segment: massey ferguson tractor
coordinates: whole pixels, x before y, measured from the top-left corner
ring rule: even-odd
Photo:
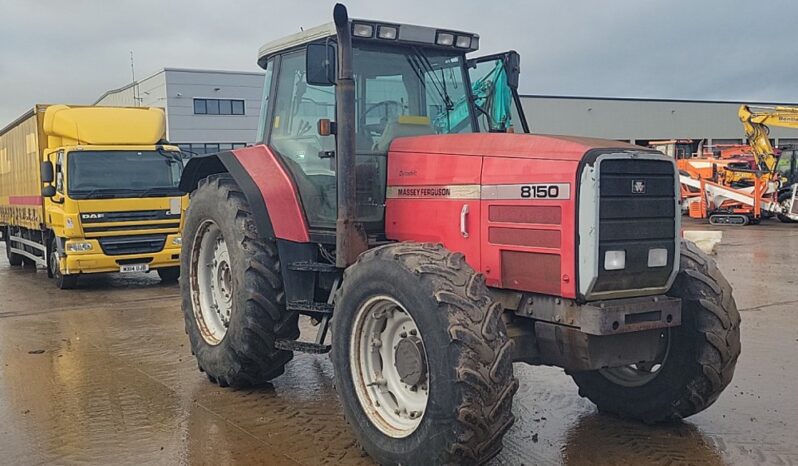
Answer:
[[[337,391],[346,417],[363,449],[381,464],[480,464],[500,452],[503,436],[513,423],[512,400],[519,384],[513,373],[513,362],[563,367],[586,397],[605,412],[650,423],[684,418],[708,408],[730,382],[740,350],[740,319],[730,287],[712,260],[680,237],[680,183],[673,159],[650,149],[607,140],[529,134],[517,94],[519,57],[515,51],[477,59],[465,58],[478,49],[479,35],[454,30],[349,18],[345,6],[335,5],[333,24],[306,30],[260,48],[258,63],[266,72],[259,145],[192,159],[185,168],[181,185],[191,196],[183,237],[181,287],[186,329],[201,370],[219,386],[253,387],[280,376],[295,352],[331,353]],[[301,314],[318,327],[315,339],[298,340]]]

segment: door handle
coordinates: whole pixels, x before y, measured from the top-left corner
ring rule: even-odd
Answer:
[[[461,210],[460,215],[460,233],[464,238],[468,238],[469,234],[467,228],[467,219],[469,212],[469,204],[464,204]]]

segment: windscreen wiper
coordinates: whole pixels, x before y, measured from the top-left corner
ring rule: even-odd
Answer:
[[[173,195],[182,195],[183,193],[176,187],[167,187],[164,186],[160,187],[155,187],[144,190],[139,192],[140,197],[148,197],[154,194],[164,194],[168,195],[171,193],[176,193]]]

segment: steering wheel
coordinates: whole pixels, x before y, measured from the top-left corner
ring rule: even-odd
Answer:
[[[378,135],[383,133],[388,122],[391,117],[400,115],[403,107],[401,102],[394,100],[386,100],[368,106],[363,115],[365,119],[371,112],[384,107],[385,111],[384,116],[381,118],[379,123],[367,124],[363,126],[374,135]]]

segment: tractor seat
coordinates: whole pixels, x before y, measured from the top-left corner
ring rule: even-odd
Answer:
[[[414,116],[404,115],[388,122],[382,134],[374,145],[374,151],[381,153],[387,153],[391,143],[396,138],[436,134],[430,123],[429,117],[423,116]]]

